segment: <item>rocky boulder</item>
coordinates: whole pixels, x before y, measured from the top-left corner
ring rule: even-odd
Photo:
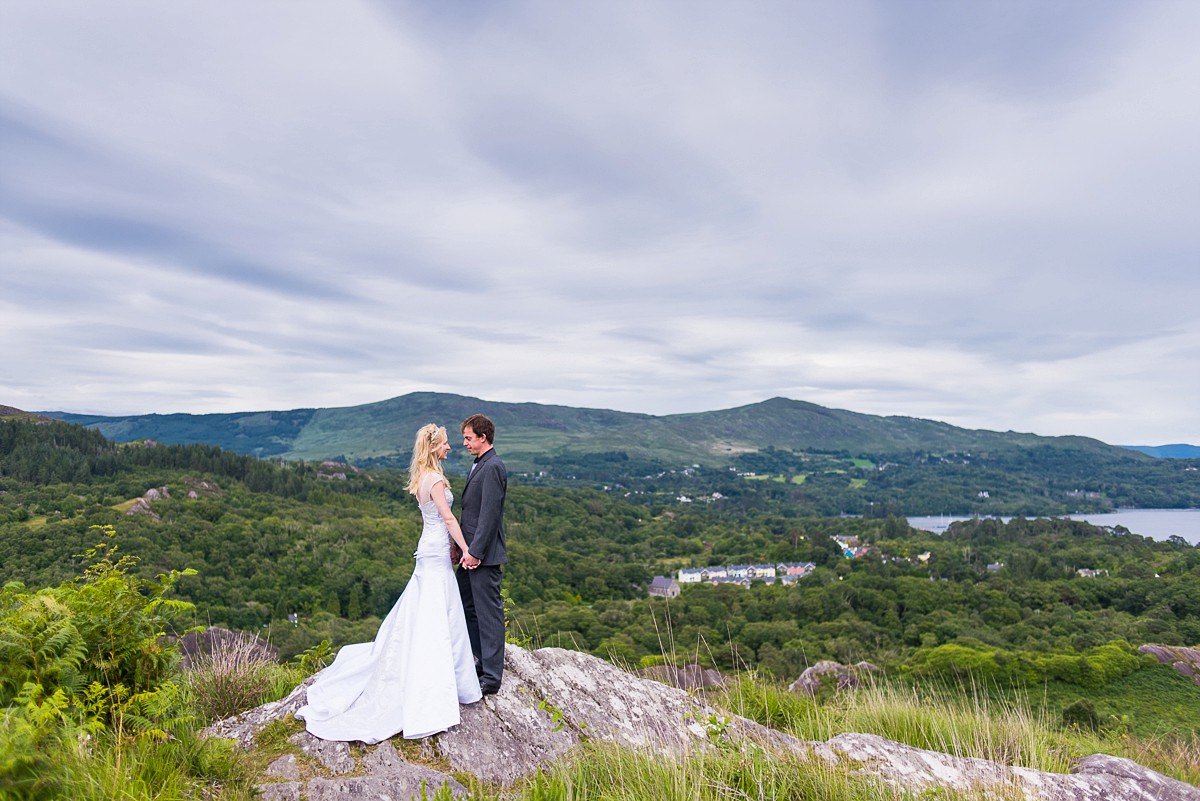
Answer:
[[[158,522],[162,518],[154,511],[151,505],[154,502],[170,498],[169,489],[165,486],[157,488],[152,488],[146,491],[143,496],[136,500],[125,513],[127,515],[144,514]]]
[[[452,775],[472,776],[495,787],[504,787],[564,757],[586,738],[666,755],[681,755],[719,747],[751,748],[821,761],[873,777],[897,789],[917,793],[950,789],[1044,801],[1200,801],[1200,790],[1127,761],[1098,754],[1081,761],[1072,774],[1055,774],[922,750],[867,734],[841,734],[824,743],[803,741],[711,706],[696,694],[632,675],[587,654],[553,648],[528,651],[511,645],[507,647],[504,685],[498,694],[462,708],[462,724],[420,743],[421,765],[406,761],[391,741],[368,747],[321,741],[302,731],[289,740],[295,751],[274,761],[259,788],[263,798],[288,801],[420,798],[422,786],[430,796],[445,784],[455,796],[467,795],[464,785]],[[257,731],[271,721],[289,718],[304,702],[308,682],[283,699],[213,725],[205,733],[234,740],[249,748]]]
[[[823,660],[806,669],[788,688],[790,692],[813,696],[817,694],[823,685],[833,685],[837,690],[859,689],[862,685],[862,673],[879,670],[876,666],[864,661],[851,666],[844,665],[835,661]]]
[[[1161,664],[1169,664],[1177,671],[1200,685],[1200,648],[1191,648],[1151,644],[1145,644],[1139,647],[1139,652],[1153,655]]]
[[[974,758],[959,757],[917,748],[867,734],[847,733],[832,737],[826,745],[838,761],[846,760],[859,766],[860,772],[876,776],[895,788],[917,793],[936,792],[942,788],[963,792],[983,792],[998,798],[1020,797],[1048,801],[1200,801],[1200,789],[1150,770],[1131,761],[1101,754],[1092,755],[1079,761],[1070,774],[1058,774],[1011,766]]]

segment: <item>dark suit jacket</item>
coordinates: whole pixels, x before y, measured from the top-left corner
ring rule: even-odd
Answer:
[[[480,559],[482,565],[499,565],[507,562],[505,538],[503,526],[503,514],[507,484],[507,472],[504,464],[493,449],[489,449],[475,466],[463,487],[461,506],[461,526],[464,538],[472,555]]]

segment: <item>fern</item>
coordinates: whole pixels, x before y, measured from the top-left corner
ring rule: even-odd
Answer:
[[[227,775],[235,768],[219,750],[200,743],[194,733],[198,718],[177,682],[178,646],[164,636],[178,619],[194,610],[191,604],[167,597],[179,578],[195,571],[172,571],[147,581],[133,572],[138,560],[120,554],[112,527],[93,527],[101,540],[84,554],[91,563],[76,580],[33,592],[19,582],[0,587],[0,799],[67,798],[82,775],[90,787],[88,797],[108,797],[126,793],[165,792],[170,797],[182,797],[194,781],[169,756],[182,749],[196,770],[206,771],[208,762]]]
[[[78,631],[69,616],[69,609],[57,599],[44,593],[6,592],[3,615],[0,619],[0,704],[8,705],[26,683],[33,682],[49,692],[61,686],[71,691],[79,686],[79,667],[86,655],[86,649]]]
[[[40,725],[29,720],[23,713],[23,709],[9,709],[0,712],[0,785],[2,798],[18,800],[56,797],[65,788],[62,776],[50,768],[50,755],[57,744],[57,730],[55,726]]]
[[[94,561],[77,580],[30,594],[21,584],[7,584],[0,592],[0,704],[7,706],[28,696],[27,684],[37,688],[36,705],[60,691],[85,720],[112,723],[122,715],[138,730],[150,730],[156,722],[140,712],[154,694],[173,674],[178,662],[178,650],[163,639],[173,620],[193,610],[192,604],[165,597],[179,578],[195,571],[172,571],[147,582],[130,572],[138,560],[119,554],[112,526],[92,527],[103,538],[84,555]],[[108,693],[102,705],[98,688]]]

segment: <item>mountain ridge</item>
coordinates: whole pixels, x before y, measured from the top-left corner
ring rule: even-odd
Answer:
[[[1138,451],[1157,458],[1174,459],[1200,459],[1200,446],[1181,443],[1176,443],[1156,446],[1138,445],[1121,446],[1128,449]]]
[[[413,431],[432,420],[452,428],[472,413],[485,413],[497,423],[497,447],[511,465],[530,470],[545,459],[566,454],[622,453],[632,458],[669,463],[727,464],[738,455],[771,447],[879,456],[919,453],[956,454],[1011,452],[1040,447],[1079,451],[1106,460],[1155,458],[1150,455],[1080,436],[1055,436],[961,428],[939,421],[903,416],[882,416],[825,407],[813,403],[777,396],[755,403],[721,410],[660,415],[534,403],[508,403],[449,393],[417,392],[357,406],[203,414],[87,415],[58,411],[37,413],[94,428],[115,441],[151,439],[170,444],[207,443],[247,455],[311,461],[336,458],[354,462],[406,462]]]

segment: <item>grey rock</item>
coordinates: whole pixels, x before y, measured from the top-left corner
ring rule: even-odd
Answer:
[[[1200,685],[1200,649],[1156,644],[1144,644],[1138,648],[1139,652],[1152,655],[1163,664],[1169,664],[1178,672]]]
[[[294,754],[285,754],[274,761],[267,767],[265,774],[268,776],[281,778],[290,781],[299,781],[300,777],[299,765]]]
[[[390,779],[407,781],[419,790],[422,783],[427,787],[428,795],[432,796],[444,785],[448,785],[452,794],[456,797],[469,795],[467,788],[455,779],[434,769],[410,763],[403,759],[390,742],[383,742],[373,749],[363,761],[363,766],[369,775]]]
[[[1162,801],[1193,801],[1200,798],[1200,789],[1158,773],[1130,760],[1103,754],[1094,754],[1077,761],[1073,769],[1073,773],[1082,776],[1086,775],[1107,776],[1121,778],[1134,782],[1147,798],[1153,798]]]
[[[509,645],[503,686],[499,693],[462,708],[461,724],[421,742],[421,760],[448,764],[451,771],[470,775],[495,786],[506,786],[559,759],[584,740],[608,742],[667,755],[693,753],[719,745],[741,747],[753,745],[770,752],[817,759],[873,777],[901,792],[919,793],[943,790],[1043,801],[1200,801],[1200,790],[1123,759],[1098,754],[1079,761],[1072,773],[1058,774],[927,751],[868,734],[846,733],[824,742],[807,742],[711,707],[700,695],[629,674],[591,655],[554,648],[528,651]],[[265,797],[289,801],[309,801],[420,797],[422,781],[430,795],[446,781],[454,794],[467,795],[466,789],[449,775],[405,761],[389,741],[367,749],[357,768],[348,745],[320,741],[305,732],[292,737],[290,742],[322,768],[324,774],[302,784],[261,784]],[[249,744],[256,730],[271,720],[288,717],[304,702],[307,682],[283,700],[214,725],[207,732]]]
[[[605,661],[580,652],[547,647],[533,652],[510,647],[506,661],[514,675],[533,689],[536,698],[544,699],[546,708],[560,710],[561,722],[593,739],[601,739],[632,747],[654,746],[677,752],[684,752],[704,735],[696,722],[716,713],[714,709],[681,690],[654,682],[639,679]]]
[[[348,744],[344,742],[322,740],[304,731],[296,734],[289,738],[289,742],[297,746],[304,755],[316,761],[329,773],[336,776],[354,772],[357,768]]]
[[[221,497],[226,494],[218,485],[210,481],[188,476],[185,476],[182,480],[185,486],[188,490],[187,497],[192,499],[201,498]]]
[[[309,801],[360,799],[387,799],[391,801],[430,798],[444,786],[448,786],[453,797],[461,798],[470,796],[467,788],[452,777],[430,768],[405,761],[390,742],[386,741],[371,749],[363,761],[364,775],[336,778],[319,777],[310,780],[304,787],[304,797]]]
[[[423,801],[434,796],[444,782],[449,783],[452,796],[456,798],[468,798],[470,793],[461,784],[448,777],[427,769],[411,766],[414,773],[410,776],[390,776],[386,777],[366,776],[338,779],[314,778],[306,784],[304,798],[309,801]]]
[[[303,789],[303,784],[298,782],[289,782],[285,783],[265,783],[255,786],[259,796],[264,801],[301,801],[301,793]]]
[[[364,759],[364,768],[374,774],[382,775],[403,774],[410,765],[404,760],[394,746],[391,741],[384,741],[372,750]]]
[[[812,696],[816,695],[824,683],[832,681],[839,690],[858,689],[863,684],[859,672],[879,670],[876,666],[866,662],[860,662],[853,666],[847,666],[832,660],[823,660],[806,669],[797,680],[787,687],[790,692]]]
[[[125,513],[128,516],[139,514],[143,514],[157,521],[162,519],[152,508],[149,501],[145,498],[138,498]]]
[[[832,737],[827,744],[840,762],[846,760],[859,765],[859,772],[879,778],[896,788],[916,792],[945,788],[962,792],[979,792],[999,796],[1018,794],[1040,801],[1200,801],[1200,789],[1157,773],[1130,761],[1105,755],[1096,755],[1080,761],[1072,774],[1058,774],[999,764],[982,759],[959,757],[917,748],[868,734],[848,733]]]
[[[555,760],[579,742],[578,727],[568,726],[565,720],[555,720],[553,711],[544,707],[539,709],[542,697],[535,686],[524,679],[518,664],[528,660],[528,652],[509,646],[506,652],[506,668],[500,692],[461,709],[461,724],[428,741],[435,754],[446,759],[455,769],[471,773],[486,782],[506,784],[535,771],[544,763]]]

